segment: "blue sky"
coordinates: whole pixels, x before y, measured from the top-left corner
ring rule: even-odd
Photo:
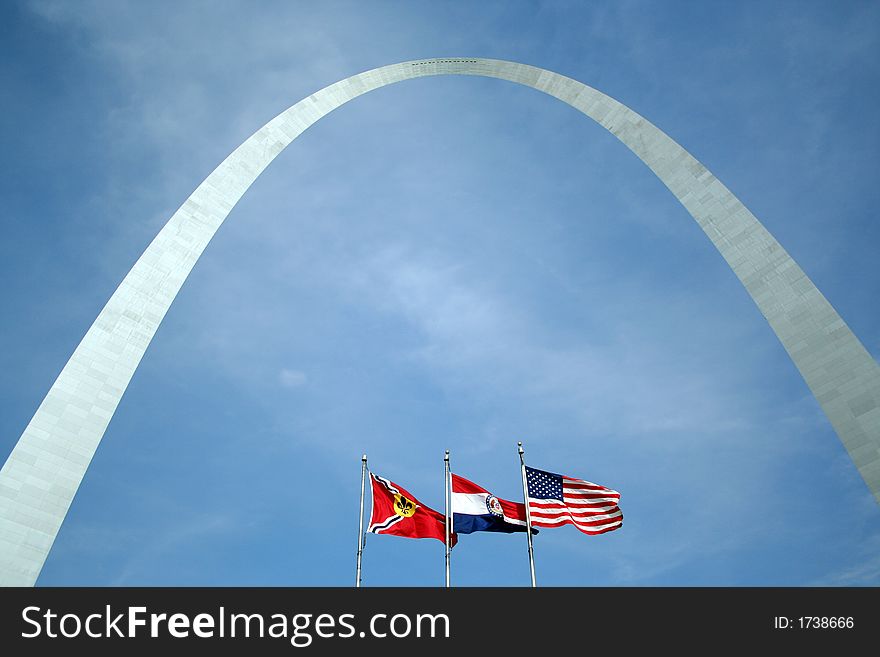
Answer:
[[[179,294],[118,408],[37,583],[41,585],[352,585],[354,577],[361,452],[367,452],[371,468],[442,510],[444,449],[450,449],[454,471],[511,500],[521,495],[516,440],[524,441],[528,464],[605,484],[622,492],[623,529],[591,538],[570,527],[540,532],[535,545],[538,584],[595,586],[880,585],[880,509],[765,320],[697,225],[650,171],[610,135],[568,106],[534,91],[497,80],[449,77],[409,81],[358,98],[310,128],[273,163],[232,212]],[[7,455],[63,365],[121,279],[170,215],[225,156],[266,121],[312,92],[351,74],[397,61],[442,56],[472,56],[514,60],[548,68],[600,89],[647,117],[697,157],[743,201],[807,272],[876,359],[880,353],[878,188],[880,8],[876,3],[428,2],[39,2],[4,3],[0,16],[0,188],[3,198],[0,451]],[[439,542],[370,535],[364,553],[364,585],[443,585],[443,547]],[[529,575],[523,535],[463,536],[453,555],[453,585],[525,586]]]

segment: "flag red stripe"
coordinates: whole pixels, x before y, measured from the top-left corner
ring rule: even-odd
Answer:
[[[612,503],[616,503],[620,500],[616,497],[604,496],[599,496],[587,498],[573,497],[569,495],[565,495],[564,500],[560,500],[557,498],[549,498],[531,497],[530,499],[536,503],[566,503],[589,504],[600,503],[603,501],[609,501]]]
[[[490,492],[476,484],[458,475],[451,473],[452,485],[452,492],[459,493],[467,493],[471,494],[484,493],[488,493]]]
[[[577,529],[586,534],[594,535],[609,532],[622,526],[622,519],[617,519],[617,520],[597,526],[588,526],[568,520],[567,521],[555,524],[541,524],[533,523],[534,527],[549,528],[553,528],[562,526],[568,524],[574,525]]]
[[[529,506],[533,508],[544,509],[563,509],[567,508],[574,509],[603,509],[612,506],[617,506],[617,500],[607,500],[603,502],[591,502],[587,504],[568,504],[555,500],[542,500],[539,502],[534,501],[535,498],[529,498]]]
[[[533,527],[544,528],[553,528],[560,527],[565,525],[572,524],[584,531],[595,531],[612,525],[619,526],[623,523],[621,518],[618,518],[605,522],[591,524],[579,523],[568,519],[562,522],[556,523],[533,523]]]
[[[610,499],[619,500],[620,498],[619,494],[601,493],[592,493],[588,494],[574,493],[568,490],[564,490],[563,497],[568,500],[576,501],[585,500]]]
[[[599,504],[604,502],[615,503],[615,504],[619,502],[619,498],[610,496],[601,496],[584,499],[579,497],[573,497],[566,494],[564,497],[564,502],[572,504]]]
[[[585,500],[594,499],[599,499],[608,498],[619,499],[619,495],[614,495],[606,493],[572,493],[568,491],[564,491],[564,496],[568,498],[581,499]]]
[[[609,491],[613,490],[600,485],[591,484],[586,482],[582,482],[569,480],[563,480],[563,486],[567,488],[573,488],[586,490]]]
[[[505,517],[509,520],[515,520],[525,522],[526,520],[526,512],[524,504],[501,499],[502,498],[497,498],[502,508],[502,511]]]
[[[605,519],[618,517],[622,515],[621,511],[618,509],[607,513],[594,514],[585,516],[581,515],[575,515],[563,512],[553,514],[541,513],[531,513],[530,515],[533,521],[555,521],[566,518],[570,518],[578,522],[582,522],[588,524],[592,522],[600,522]]]
[[[621,517],[610,521],[591,525],[587,525],[583,523],[578,523],[570,520],[566,520],[562,522],[550,524],[551,523],[540,524],[534,523],[533,526],[541,528],[555,528],[570,524],[574,525],[582,530],[589,531],[597,531],[609,526],[619,526],[623,523]]]
[[[590,530],[586,530],[576,525],[575,526],[581,531],[586,534],[592,535],[596,535],[606,533],[614,530],[620,527],[622,523],[619,522],[611,526],[595,529]]]
[[[572,503],[567,504],[568,508],[581,509],[604,508],[611,506],[617,506],[617,500],[609,500],[607,501],[597,502],[580,504]]]
[[[595,512],[578,512],[572,513],[571,511],[562,509],[556,510],[542,510],[530,509],[530,516],[540,518],[572,517],[581,518],[586,518],[607,516],[613,514],[620,513],[619,507],[613,507],[606,510]]]
[[[619,503],[619,496],[599,495],[595,495],[586,497],[584,496],[574,496],[566,492],[563,497],[563,501],[568,503],[581,504],[600,503],[603,501],[609,501],[613,503]],[[536,500],[542,498],[531,498]]]
[[[605,517],[620,513],[620,508],[613,507],[605,510],[589,512],[573,512],[564,510],[560,510],[556,512],[550,511],[537,511],[530,508],[530,516],[534,518],[553,518],[567,516],[574,518],[594,518]]]
[[[621,508],[614,504],[603,504],[599,506],[581,507],[577,507],[567,506],[563,504],[551,505],[528,504],[533,513],[537,511],[543,511],[547,513],[559,512],[584,513],[600,513],[609,509],[616,509]]]

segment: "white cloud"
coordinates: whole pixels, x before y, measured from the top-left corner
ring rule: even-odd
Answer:
[[[647,434],[660,431],[690,431],[712,425],[713,430],[742,428],[743,420],[722,412],[727,391],[687,358],[666,354],[668,336],[658,335],[656,340],[645,340],[650,327],[635,335],[626,325],[608,317],[600,331],[556,344],[553,325],[559,318],[536,316],[517,307],[518,298],[495,288],[463,264],[398,246],[382,251],[358,268],[355,285],[383,311],[400,315],[420,330],[424,343],[409,355],[450,385],[463,387],[473,394],[510,395],[565,412],[593,430]],[[699,398],[699,405],[686,401]]]
[[[302,371],[283,368],[279,373],[278,379],[281,385],[286,388],[297,388],[306,385],[308,379],[306,374]]]

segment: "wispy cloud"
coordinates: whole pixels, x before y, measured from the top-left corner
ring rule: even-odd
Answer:
[[[428,367],[449,384],[462,386],[474,394],[504,394],[536,401],[544,407],[567,411],[583,425],[599,431],[623,431],[629,434],[690,430],[710,425],[717,429],[744,428],[740,419],[722,416],[723,392],[699,370],[689,369],[669,372],[669,358],[659,348],[666,336],[657,334],[655,343],[632,339],[626,325],[610,317],[598,333],[556,344],[550,324],[560,318],[533,316],[516,307],[517,299],[494,288],[466,265],[398,246],[386,249],[356,269],[356,289],[373,299],[379,309],[399,315],[416,326],[424,338],[409,356]],[[699,396],[699,406],[681,402]],[[663,377],[664,387],[655,385]]]
[[[177,520],[164,528],[162,533],[139,541],[137,547],[126,551],[126,559],[121,571],[111,581],[111,586],[127,586],[144,578],[151,579],[156,570],[162,571],[162,563],[176,550],[188,550],[188,546],[203,545],[206,539],[220,540],[224,536],[233,536],[241,530],[244,525],[228,514],[205,514]]]
[[[880,586],[880,556],[872,556],[866,556],[863,562],[839,570],[817,580],[812,585],[817,586]],[[873,541],[874,545],[877,546],[877,541]]]
[[[302,371],[284,368],[279,373],[279,383],[286,388],[297,388],[305,385],[308,381],[306,374]]]

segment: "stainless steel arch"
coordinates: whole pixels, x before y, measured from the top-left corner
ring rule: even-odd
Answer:
[[[337,82],[300,101],[262,127],[227,157],[197,188],[153,240],[109,300],[61,372],[0,471],[0,585],[34,585],[90,461],[131,378],[167,310],[205,247],[229,212],[262,171],[287,145],[318,119],[357,96],[392,83],[419,77],[454,74],[494,77],[522,84],[556,97],[595,120],[631,149],[666,185],[691,214],[739,278],[786,349],[833,426],[878,502],[880,498],[880,368],[824,297],[780,245],[734,195],[700,163],[658,128],[619,102],[571,78],[528,65],[491,59],[451,58],[406,62],[374,69]]]

